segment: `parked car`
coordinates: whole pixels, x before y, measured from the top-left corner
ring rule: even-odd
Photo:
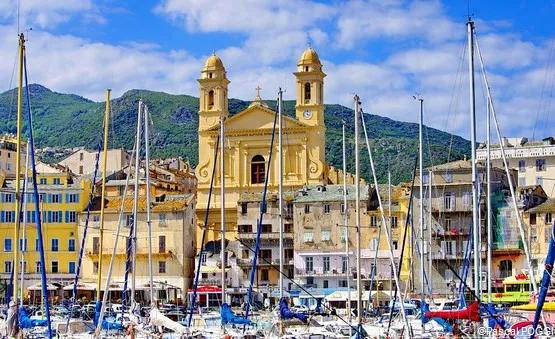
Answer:
[[[309,312],[309,308],[307,306],[303,305],[296,305],[292,307],[289,309],[293,312],[298,313],[308,314]]]

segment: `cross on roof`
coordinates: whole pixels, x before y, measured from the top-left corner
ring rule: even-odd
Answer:
[[[259,86],[258,85],[255,89],[257,92],[257,97],[260,97],[260,90],[263,89]]]

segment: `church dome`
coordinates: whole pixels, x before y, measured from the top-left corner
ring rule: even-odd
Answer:
[[[303,53],[300,59],[299,60],[298,65],[319,64],[321,64],[318,55],[315,50],[311,47],[309,46]]]
[[[215,53],[209,57],[206,61],[204,66],[204,70],[223,70],[224,66],[222,61]]]

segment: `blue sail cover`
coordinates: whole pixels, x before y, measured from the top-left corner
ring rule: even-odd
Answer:
[[[446,321],[444,319],[435,317],[431,318],[426,317],[425,314],[430,311],[429,307],[425,301],[421,305],[421,319],[423,324],[425,324],[431,320],[433,320],[440,325],[448,332],[452,333],[453,329],[453,327]]]
[[[235,315],[232,311],[230,307],[227,303],[223,303],[221,309],[221,321],[222,325],[231,324],[233,324],[254,325],[254,323],[253,322],[249,320]]]
[[[550,283],[553,267],[555,260],[555,227],[551,231],[551,237],[547,255],[545,263],[545,268],[542,279],[541,284],[537,305],[536,311],[534,316],[533,325],[533,330],[531,335],[531,339],[535,337],[540,317],[547,294]]]
[[[29,315],[24,307],[20,307],[19,310],[19,327],[22,328],[28,328],[42,326],[47,326],[48,323],[46,319],[41,320],[35,319],[30,319]]]
[[[101,328],[107,330],[123,330],[123,326],[121,322],[112,322],[108,321],[105,319],[103,319]],[[102,301],[97,301],[95,311],[94,322],[95,328],[98,324],[98,322],[102,308]]]
[[[301,313],[297,313],[293,312],[289,309],[286,297],[282,297],[280,301],[279,309],[281,318],[286,319],[291,319],[296,318],[300,320],[305,323],[307,323],[308,319],[307,315]]]
[[[488,320],[488,328],[492,330],[498,325],[499,325],[504,329],[508,329],[509,327],[509,323],[508,325],[504,318],[500,317],[496,309],[495,308],[493,303],[489,303],[487,307],[487,311],[491,316]]]

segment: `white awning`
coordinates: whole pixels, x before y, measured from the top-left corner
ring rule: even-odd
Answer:
[[[84,283],[78,283],[77,286],[77,290],[86,291],[92,291],[96,290],[96,286],[92,284]],[[69,291],[73,290],[74,286],[74,284],[73,283],[62,288],[66,291],[70,290]]]
[[[38,283],[27,287],[27,290],[32,291],[42,291],[42,283]],[[54,290],[58,290],[58,287],[52,284],[47,284],[47,290],[50,291]]]

